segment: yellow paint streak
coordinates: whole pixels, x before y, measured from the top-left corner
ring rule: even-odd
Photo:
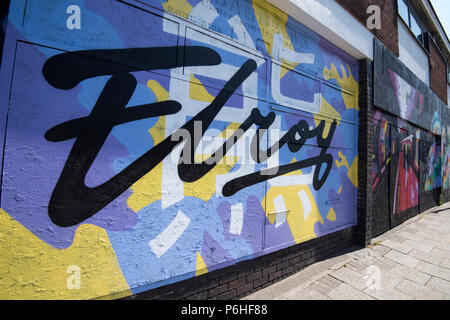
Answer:
[[[332,119],[337,121],[337,125],[339,125],[341,120],[341,116],[338,111],[333,108],[324,97],[322,97],[321,102],[321,108],[318,114],[315,114],[314,117],[315,125],[318,126],[322,120],[325,120],[325,126],[324,130],[322,134],[323,138],[324,138],[328,137],[330,129],[332,124],[332,120],[328,119],[325,119],[324,116],[329,117],[333,118]]]
[[[133,211],[137,212],[148,205],[161,199],[162,195],[162,162],[131,186],[133,193],[127,200],[127,204]],[[165,116],[161,116],[153,127],[148,131],[153,139],[153,144],[156,145],[160,143],[165,137],[165,130],[166,118]],[[147,85],[154,93],[158,102],[169,100],[169,93],[157,82],[153,80],[148,80]]]
[[[271,187],[262,201],[262,205],[265,206],[266,215],[270,223],[273,224],[276,222],[276,215],[274,214],[269,215],[268,213],[276,211],[274,203],[274,199],[281,195],[284,200],[286,208],[288,211],[286,219],[293,237],[297,244],[315,238],[314,226],[317,222],[324,223],[314,198],[308,186],[302,185],[292,185],[294,186],[278,187]],[[311,208],[311,211],[306,220],[305,217],[303,204],[298,195],[298,193],[303,190],[304,190],[309,200]]]
[[[199,252],[197,252],[196,263],[196,276],[199,276],[208,273],[208,270],[204,261]]]
[[[350,166],[347,159],[342,153],[343,152],[339,152],[338,155],[340,159],[340,161],[336,160],[335,161],[337,167],[339,168],[343,166],[347,168],[348,170],[347,176],[355,187],[357,188],[358,186],[358,154],[354,159],[351,168]]]
[[[342,64],[341,69],[343,76],[341,77],[335,65],[332,62],[331,68],[325,67],[323,73],[325,80],[329,80],[333,79],[337,81],[338,85],[342,88],[353,93],[352,95],[342,92],[342,96],[347,109],[354,109],[359,110],[359,99],[358,101],[359,86],[358,82],[354,79],[353,75],[349,66],[346,64],[346,70]]]
[[[194,182],[190,183],[184,183],[184,195],[198,198],[208,202],[215,193],[216,191],[216,175],[222,175],[227,174],[234,166],[238,159],[238,157],[230,157],[226,156],[209,172],[205,176],[198,180]],[[202,159],[207,159],[211,155],[196,155],[196,161]]]
[[[333,208],[330,208],[329,213],[328,211],[327,219],[334,222],[335,220],[336,222],[336,214]]]
[[[338,194],[341,194],[342,190],[342,185],[341,185],[338,191]]]
[[[191,73],[190,94],[190,99],[211,103],[215,98],[210,94],[199,80],[192,74]]]
[[[132,294],[122,273],[115,254],[105,230],[92,225],[82,225],[77,229],[72,247],[62,250],[56,249],[42,241],[11,217],[5,211],[0,209],[0,223],[1,227],[0,236],[1,247],[0,252],[0,299],[23,299],[27,300],[42,299],[90,299],[100,297],[108,299],[127,296]],[[67,289],[67,281],[73,274],[66,272],[70,265],[78,266],[80,270],[80,289]]]
[[[191,4],[188,1],[184,0],[169,0],[161,5],[163,6],[163,7],[166,11],[187,19],[188,19],[189,16],[193,8]]]
[[[266,48],[268,54],[272,56],[273,40],[274,34],[281,34],[283,37],[283,46],[290,50],[295,51],[286,28],[286,24],[288,20],[288,15],[264,0],[253,0],[252,4],[254,11]],[[292,63],[282,58],[282,64],[283,68],[281,70],[280,78],[283,78],[285,74],[296,67],[299,63]]]

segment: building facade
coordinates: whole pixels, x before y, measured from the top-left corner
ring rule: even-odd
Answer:
[[[429,1],[261,0],[95,0],[12,0],[6,17],[0,76],[0,147],[3,151],[0,214],[0,297],[4,299],[93,299],[106,298],[173,299],[237,299],[273,283],[354,243],[365,246],[371,239],[419,213],[450,200],[448,173],[450,114],[447,107],[449,42]]]

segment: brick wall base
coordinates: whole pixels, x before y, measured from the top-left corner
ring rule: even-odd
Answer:
[[[353,234],[354,228],[350,228],[315,239],[272,253],[247,261],[243,261],[231,266],[196,277],[127,297],[123,299],[158,300],[204,300],[208,299],[217,300],[234,300],[239,299],[281,280],[297,272],[314,263],[325,259],[340,250],[347,248],[353,244]]]

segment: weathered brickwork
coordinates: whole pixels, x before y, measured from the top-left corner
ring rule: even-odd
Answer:
[[[354,228],[350,228],[331,234],[247,261],[241,262],[230,267],[218,270],[196,277],[125,298],[125,299],[178,300],[182,299],[191,300],[236,300],[273,284],[295,273],[316,262],[320,261],[353,244]]]
[[[368,17],[371,15],[367,13],[367,8],[372,5],[378,5],[381,9],[381,29],[369,30],[394,53],[398,56],[399,54],[398,36],[397,17],[397,7],[396,0],[337,0],[337,2],[355,17],[359,21],[366,27]]]
[[[430,40],[430,56],[431,60],[430,71],[430,87],[442,101],[446,104],[448,104],[447,97],[447,92],[446,69],[446,65],[445,61],[433,40]]]

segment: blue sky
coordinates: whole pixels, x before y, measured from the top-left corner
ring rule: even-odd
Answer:
[[[431,2],[446,32],[448,37],[450,37],[450,0],[431,0]]]

